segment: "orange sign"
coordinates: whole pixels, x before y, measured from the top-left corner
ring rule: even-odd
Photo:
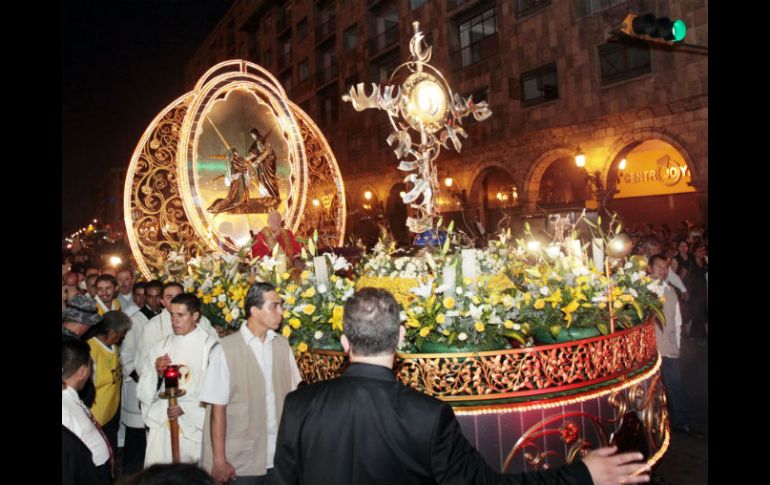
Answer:
[[[651,150],[635,153],[631,153],[627,160],[626,170],[618,170],[617,192],[613,198],[623,198],[662,195],[695,192],[694,187],[690,186],[691,173],[687,165],[673,148],[669,150]]]

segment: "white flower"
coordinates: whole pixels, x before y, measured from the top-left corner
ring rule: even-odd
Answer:
[[[233,318],[233,319],[237,319],[240,315],[240,308],[236,306],[236,307],[232,309],[231,314]]]
[[[599,302],[607,302],[606,295],[597,295],[592,298],[592,302],[596,303]]]
[[[437,293],[443,294],[444,292],[448,290],[448,286],[445,284],[441,284],[443,285],[438,286],[435,291]]]
[[[521,325],[517,323],[514,323],[513,325],[513,329],[517,331],[519,331],[521,329]]]
[[[463,295],[464,290],[463,289],[461,286],[458,286],[455,291],[457,295]]]
[[[318,293],[321,294],[325,293],[327,292],[327,288],[325,284],[318,284],[316,288]]]
[[[421,284],[416,288],[410,288],[409,291],[423,298],[429,298],[432,292],[432,286],[434,279],[430,277],[425,284]]]
[[[458,340],[463,341],[467,340],[468,337],[466,333],[462,332],[457,336]]]
[[[417,306],[412,309],[413,313],[417,316],[422,315],[424,312],[424,308],[420,306]]]
[[[645,275],[646,275],[644,271],[638,271],[631,274],[631,282],[633,283],[642,279],[643,279]]]
[[[497,314],[494,313],[489,317],[488,322],[491,324],[495,324],[499,325],[503,323],[501,319]]]
[[[221,302],[226,302],[227,298],[226,294],[222,293],[217,298],[218,301]]]
[[[581,265],[576,265],[572,272],[575,276],[581,276],[588,275],[590,272],[585,266]]]
[[[314,337],[316,340],[320,340],[322,338],[323,334],[323,332],[319,330],[315,332]]]
[[[407,316],[405,311],[400,311],[400,322],[403,322],[407,320]]]
[[[458,310],[450,310],[452,311],[447,311],[446,314],[447,318],[449,318],[458,317],[460,314]]]
[[[342,294],[341,300],[344,301],[348,299],[354,294],[355,290],[353,286],[351,286],[348,290],[347,289],[343,295]]]
[[[401,270],[403,269],[405,262],[406,258],[399,258],[395,260],[395,268],[400,271]]]
[[[264,256],[261,261],[261,264],[266,270],[271,271],[273,270],[276,264],[276,260],[273,258],[269,256]]]
[[[406,269],[406,271],[410,273],[414,273],[417,269],[415,265],[414,264],[410,262],[407,266]]]
[[[471,303],[470,306],[470,310],[469,308],[470,315],[473,319],[477,320],[481,319],[482,314],[484,309],[484,304],[477,306]]]
[[[541,294],[545,296],[549,296],[550,294],[550,289],[547,287],[541,287],[539,290],[540,294]]]
[[[638,292],[633,288],[629,288],[628,290],[629,294],[630,294],[635,298],[639,297],[638,296]]]
[[[665,284],[660,280],[652,280],[654,281],[647,285],[647,289],[655,293],[660,297],[663,297],[665,293]]]

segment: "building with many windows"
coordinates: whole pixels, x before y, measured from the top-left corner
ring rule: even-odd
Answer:
[[[518,217],[572,208],[605,206],[620,213],[626,221],[677,224],[684,219],[707,224],[708,141],[708,50],[621,39],[616,32],[627,13],[647,13],[685,20],[688,28],[686,42],[701,47],[708,43],[708,5],[706,0],[658,2],[650,0],[237,0],[187,65],[186,79],[190,88],[210,66],[227,59],[239,58],[261,64],[283,84],[290,99],[308,113],[322,129],[337,157],[347,188],[353,232],[372,210],[384,213],[395,233],[404,238],[406,211],[398,194],[406,189],[392,150],[385,141],[390,131],[386,114],[373,110],[357,112],[340,98],[356,82],[386,82],[393,69],[408,58],[413,21],[418,21],[434,51],[431,63],[443,73],[454,91],[489,103],[493,116],[482,122],[468,121],[462,153],[446,150],[437,162],[442,189],[437,198],[440,209],[467,231],[493,231],[504,216]],[[585,154],[585,167],[578,167],[574,161],[578,152]],[[364,191],[371,191],[375,204],[364,200]]]

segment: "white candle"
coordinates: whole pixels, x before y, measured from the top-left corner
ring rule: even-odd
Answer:
[[[447,286],[446,294],[450,296],[455,296],[456,278],[456,267],[453,263],[452,265],[445,265],[443,269],[443,284]]]
[[[576,257],[582,261],[582,257],[581,244],[580,240],[575,239],[567,241],[567,249],[569,254]]]
[[[315,272],[316,278],[316,285],[323,284],[328,286],[328,271],[325,256],[318,256],[313,259],[314,263],[313,264]]]
[[[471,249],[463,249],[461,254],[462,274],[463,278],[469,278],[472,280],[472,284],[475,285],[477,280],[477,270],[476,265],[475,250]]]
[[[604,267],[604,242],[602,238],[594,238],[592,241],[592,250],[593,262],[596,269],[601,272]]]

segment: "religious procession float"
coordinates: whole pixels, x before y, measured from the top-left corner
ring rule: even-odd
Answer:
[[[306,383],[338,377],[349,363],[340,346],[344,302],[360,287],[378,287],[391,291],[401,305],[406,338],[396,357],[395,374],[404,384],[452,404],[467,438],[495,469],[512,472],[546,468],[569,462],[592,448],[615,444],[622,450],[639,449],[653,465],[669,447],[669,422],[655,339],[656,320],[662,319],[662,289],[646,275],[646,261],[629,256],[630,243],[614,220],[592,224],[595,234],[583,243],[570,227],[560,227],[551,242],[537,241],[528,233],[519,239],[504,231],[483,249],[464,247],[452,224],[443,225],[432,203],[438,186],[434,162],[441,148],[462,149],[462,118],[473,115],[479,122],[492,115],[487,105],[453,93],[439,71],[429,65],[431,53],[417,24],[410,45],[412,57],[395,70],[387,86],[355,86],[342,98],[357,110],[382,109],[394,129],[389,138],[410,189],[401,196],[412,212],[406,224],[415,236],[415,246],[402,250],[386,237],[353,264],[329,248],[343,246],[346,214],[344,183],[325,137],[305,112],[288,100],[278,80],[258,65],[237,59],[210,68],[191,91],[173,102],[153,120],[136,148],[126,177],[124,199],[127,233],[136,262],[145,277],[179,281],[202,299],[205,315],[224,333],[234,331],[245,320],[244,298],[251,283],[265,280],[275,285],[285,304],[281,333],[289,339]],[[276,243],[271,255],[252,259],[250,249],[254,235],[265,226],[268,212],[278,210],[286,227],[304,241],[296,267]]]

